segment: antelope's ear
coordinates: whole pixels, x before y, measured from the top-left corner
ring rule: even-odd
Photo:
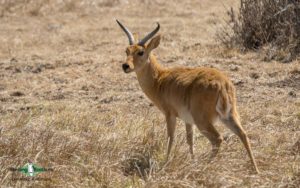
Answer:
[[[161,38],[161,35],[158,35],[153,38],[151,40],[148,45],[147,44],[146,50],[150,52],[151,51],[159,46]]]

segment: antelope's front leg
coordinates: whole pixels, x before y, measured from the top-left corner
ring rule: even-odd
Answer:
[[[176,117],[172,115],[166,115],[167,128],[168,138],[168,142],[167,155],[167,159],[168,161],[169,157],[172,146],[174,140],[174,136],[176,125]]]

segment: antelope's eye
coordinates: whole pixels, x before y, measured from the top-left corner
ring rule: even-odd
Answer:
[[[143,56],[144,52],[145,51],[140,51],[137,53],[139,56]]]

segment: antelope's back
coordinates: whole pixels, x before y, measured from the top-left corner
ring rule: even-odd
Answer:
[[[200,111],[206,116],[212,116],[212,118],[217,115],[216,108],[217,101],[220,93],[228,95],[234,100],[234,87],[232,83],[226,75],[217,69],[201,67],[202,68],[173,68],[166,71],[161,74],[158,80],[157,89],[163,102],[175,111],[178,111],[178,109],[186,109],[191,112],[195,111],[199,112]]]

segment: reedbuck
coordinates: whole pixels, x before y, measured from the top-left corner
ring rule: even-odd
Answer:
[[[223,139],[214,126],[215,121],[219,119],[232,131],[241,139],[247,151],[255,170],[259,172],[250,146],[249,140],[245,131],[241,126],[236,106],[235,88],[229,78],[219,71],[212,68],[190,68],[186,67],[176,68],[165,68],[158,63],[155,57],[152,53],[152,50],[158,47],[161,39],[160,35],[154,36],[159,30],[160,26],[158,22],[156,28],[140,41],[136,41],[132,33],[116,19],[118,24],[128,37],[129,41],[129,45],[126,49],[127,58],[122,67],[125,73],[135,72],[139,83],[143,91],[149,98],[160,110],[165,115],[167,126],[168,139],[167,158],[168,158],[172,147],[177,117],[183,120],[186,126],[186,134],[190,152],[193,158],[193,124],[195,124],[202,134],[206,136],[212,145],[212,156],[216,155]],[[147,45],[146,42],[151,39]]]

